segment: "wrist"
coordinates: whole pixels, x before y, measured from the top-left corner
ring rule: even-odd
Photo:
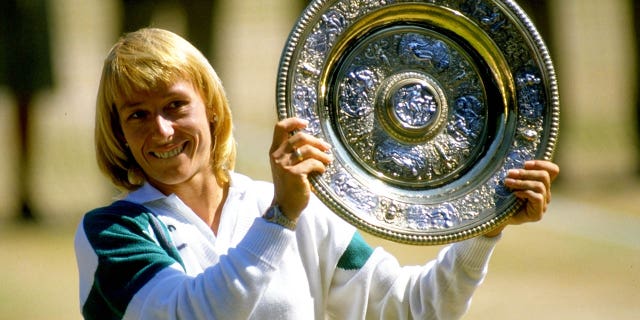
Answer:
[[[290,230],[295,230],[297,221],[291,219],[284,215],[277,204],[272,204],[267,210],[262,217],[266,220],[271,223],[277,224],[286,228]]]

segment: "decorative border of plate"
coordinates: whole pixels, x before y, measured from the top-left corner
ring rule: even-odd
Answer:
[[[558,137],[560,113],[557,81],[551,58],[541,37],[528,17],[513,0],[426,0],[422,1],[382,0],[315,0],[302,14],[290,34],[282,54],[277,82],[277,112],[280,119],[296,116],[310,121],[306,132],[332,143],[335,160],[324,174],[310,176],[316,195],[342,218],[363,230],[383,238],[407,244],[434,245],[464,240],[489,231],[509,218],[522,204],[502,183],[509,169],[522,167],[528,159],[551,159]]]

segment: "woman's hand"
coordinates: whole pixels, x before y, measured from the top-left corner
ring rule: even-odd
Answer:
[[[295,222],[302,211],[307,205],[310,197],[311,189],[307,176],[312,173],[323,173],[328,165],[334,158],[327,153],[330,149],[330,145],[324,141],[301,131],[308,125],[307,121],[297,118],[289,118],[278,122],[275,126],[273,139],[270,151],[270,161],[273,181],[275,190],[274,199],[274,204],[278,204],[282,213]]]
[[[513,169],[509,171],[507,176],[504,181],[505,185],[513,191],[515,196],[525,201],[521,209],[508,219],[506,223],[484,235],[491,237],[499,235],[504,228],[508,225],[516,225],[531,222],[539,221],[543,216],[551,199],[551,185],[558,175],[560,170],[558,166],[550,161],[538,160],[526,161],[523,169]]]

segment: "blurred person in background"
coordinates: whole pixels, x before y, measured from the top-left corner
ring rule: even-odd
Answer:
[[[422,266],[401,267],[396,259],[381,248],[373,249],[363,239],[355,227],[343,221],[313,195],[307,176],[322,173],[332,160],[327,142],[303,132],[308,122],[297,118],[282,119],[275,125],[270,155],[273,183],[257,181],[234,171],[235,153],[231,114],[222,83],[205,57],[187,41],[172,32],[158,29],[143,29],[126,35],[114,45],[105,59],[96,106],[96,150],[99,167],[124,194],[122,199],[87,213],[78,227],[75,244],[79,275],[81,312],[85,318],[164,319],[271,319],[377,318],[392,319],[457,319],[468,309],[472,295],[485,277],[489,259],[505,225],[541,220],[551,197],[551,184],[559,172],[557,165],[547,161],[527,161],[522,169],[511,170],[504,182],[525,204],[509,221],[484,235],[452,244],[444,248],[436,259]]]
[[[186,33],[185,37],[209,59],[211,59],[214,52],[213,32],[217,20],[214,16],[217,1],[213,0],[122,0],[122,9],[121,32],[123,33],[135,31],[141,28],[155,25],[153,17],[159,7],[164,4],[183,11],[185,17],[186,29]]]
[[[51,59],[48,6],[48,2],[44,0],[1,0],[0,5],[0,86],[7,87],[15,103],[17,121],[18,173],[18,179],[14,189],[18,192],[18,199],[20,207],[18,216],[21,221],[35,221],[38,217],[34,211],[30,184],[32,179],[32,160],[31,139],[34,102],[37,94],[53,86],[53,75]]]
[[[634,105],[633,105],[635,117],[636,153],[636,177],[640,178],[640,77],[636,71],[636,82],[634,94]],[[633,12],[634,35],[635,43],[635,66],[636,70],[640,69],[640,1],[631,1]]]

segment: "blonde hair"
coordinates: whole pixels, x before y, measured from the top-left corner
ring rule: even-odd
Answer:
[[[212,151],[211,156],[212,168],[217,180],[223,183],[229,182],[229,172],[235,166],[236,147],[232,132],[232,118],[227,98],[220,79],[205,57],[196,48],[183,38],[169,31],[153,28],[145,28],[125,35],[112,47],[104,62],[96,104],[95,137],[97,162],[101,171],[110,178],[117,187],[129,190],[138,189],[144,182],[144,173],[134,159],[126,144],[120,123],[117,106],[129,100],[140,93],[150,93],[160,88],[169,86],[178,80],[188,80],[198,90],[206,106],[206,114],[211,126]]]

